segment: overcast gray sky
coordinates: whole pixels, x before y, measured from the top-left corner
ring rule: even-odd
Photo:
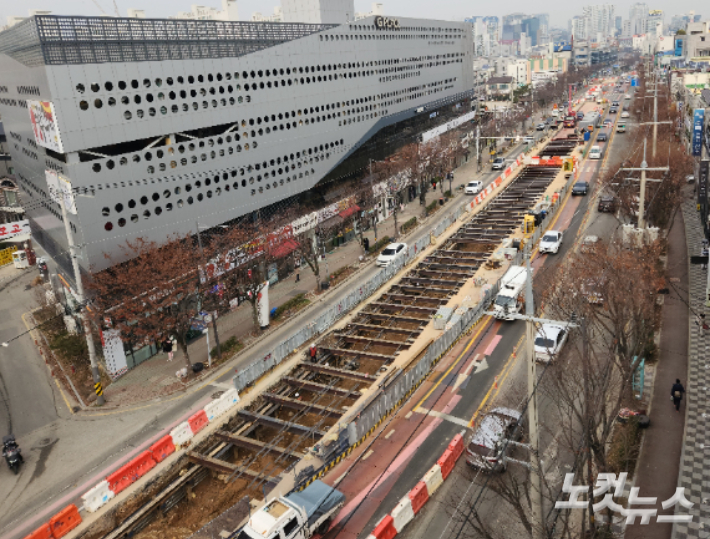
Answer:
[[[573,2],[558,0],[531,2],[527,0],[508,0],[504,2],[472,2],[468,0],[447,0],[443,1],[421,0],[378,0],[383,3],[385,14],[438,19],[458,20],[471,15],[502,15],[515,12],[549,12],[552,25],[566,27],[568,18],[581,13],[581,7],[588,2]],[[56,14],[67,14],[93,16],[102,14],[93,0],[8,0],[0,0],[0,12],[3,25],[8,15],[27,16],[29,8],[49,10]],[[144,9],[148,17],[160,18],[174,15],[179,11],[188,11],[192,3],[220,8],[222,0],[115,0],[121,16],[126,16],[128,8]],[[693,10],[710,18],[710,4],[696,0],[662,0],[658,1],[648,0],[650,9],[663,9],[668,23],[672,16]],[[280,4],[279,0],[240,0],[238,4],[241,20],[250,20],[252,12],[272,13],[275,5]],[[617,16],[628,17],[628,10],[635,0],[614,1]],[[370,12],[371,0],[355,0],[355,7],[357,12]],[[114,14],[113,0],[96,0],[107,14]],[[494,11],[504,3],[506,11]],[[591,1],[587,3],[604,3]]]

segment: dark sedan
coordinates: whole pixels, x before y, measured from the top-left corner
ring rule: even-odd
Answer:
[[[598,207],[598,212],[604,212],[613,213],[616,209],[616,201],[614,196],[601,196],[599,200]]]
[[[587,195],[589,188],[589,183],[585,181],[581,181],[575,183],[572,189],[572,196],[578,195],[583,196]]]
[[[608,137],[606,133],[599,133],[596,139],[596,140],[600,142],[604,142],[608,140]]]

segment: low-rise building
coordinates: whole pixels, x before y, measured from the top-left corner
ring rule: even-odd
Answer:
[[[507,76],[499,76],[497,77],[492,77],[487,80],[485,84],[486,88],[486,95],[489,99],[505,97],[510,97],[514,88],[514,81],[513,77]]]

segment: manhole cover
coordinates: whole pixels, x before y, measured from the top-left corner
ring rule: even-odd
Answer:
[[[211,398],[214,400],[220,398],[224,393],[224,391],[217,391],[211,395]]]

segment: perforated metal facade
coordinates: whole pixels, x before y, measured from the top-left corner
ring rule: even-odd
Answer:
[[[78,215],[71,218],[78,242],[83,245],[82,267],[106,267],[105,252],[114,253],[126,239],[143,237],[159,241],[174,233],[195,232],[195,224],[212,227],[309,189],[366,140],[384,127],[416,115],[417,109],[439,107],[472,94],[472,40],[469,24],[399,18],[399,28],[378,29],[373,17],[341,26],[201,21],[140,21],[144,38],[125,41],[122,36],[138,36],[130,19],[36,17],[0,35],[0,107],[20,185],[28,194],[28,210],[37,238],[55,257],[66,245],[58,206],[46,194],[45,168],[52,168],[70,179],[75,189],[95,195],[77,199]],[[52,101],[64,154],[52,152],[35,143],[26,100]],[[41,55],[39,64],[27,60]]]

